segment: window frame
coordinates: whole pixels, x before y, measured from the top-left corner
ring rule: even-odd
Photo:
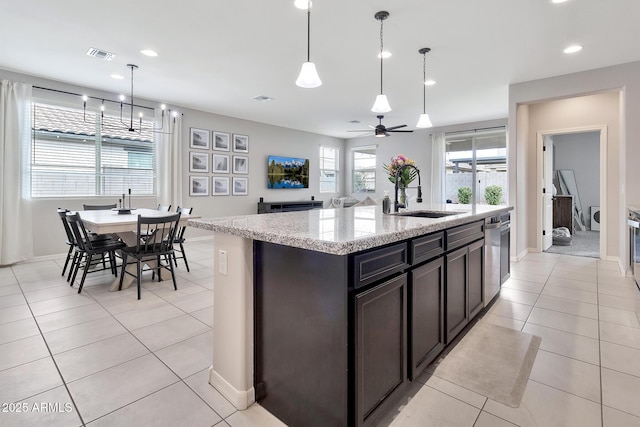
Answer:
[[[340,194],[339,185],[339,167],[340,149],[337,147],[325,145],[320,145],[319,152],[319,193],[332,194]],[[334,181],[334,187],[333,191],[323,190],[323,176],[325,176],[325,172],[333,173],[335,178]],[[333,159],[335,168],[334,169],[323,167],[327,165],[325,165],[324,159],[331,159],[331,157],[326,156],[324,152],[326,150],[332,150],[336,153]]]
[[[377,185],[377,145],[367,146],[353,147],[351,156],[352,164],[352,193],[375,193]],[[356,168],[356,153],[372,154],[374,160],[372,167],[362,168]],[[370,183],[373,188],[366,188],[358,189],[355,184],[360,180],[355,176],[359,173],[370,175],[369,177],[365,179],[365,183]]]
[[[32,136],[29,141],[31,154],[28,160],[28,187],[29,197],[36,199],[58,199],[92,197],[115,197],[123,194],[124,188],[116,188],[121,181],[121,186],[135,189],[136,183],[146,190],[138,194],[147,197],[156,197],[158,186],[158,148],[156,135],[149,131],[136,134],[132,139],[119,128],[109,127],[109,123],[120,123],[119,113],[107,110],[103,116],[92,108],[85,111],[82,108],[52,99],[34,98],[31,106],[33,113],[31,128]],[[75,165],[71,166],[65,157],[86,163],[82,175],[91,176],[90,183],[76,192],[66,186],[65,182],[73,182]],[[39,187],[49,174],[59,181],[50,188]],[[87,144],[89,151],[75,152],[78,147],[69,145],[81,140]],[[48,108],[50,114],[57,114],[56,118],[41,119],[43,112]],[[152,118],[142,121],[143,126],[152,127],[156,124]],[[46,140],[60,139],[58,146],[47,146]],[[130,154],[150,156],[146,160],[141,158],[131,159]],[[58,160],[57,162],[42,162],[42,158]],[[64,111],[69,111],[66,117]],[[76,176],[76,180],[83,178]],[[141,177],[142,181],[136,182]]]

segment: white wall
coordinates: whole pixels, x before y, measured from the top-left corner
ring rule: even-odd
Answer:
[[[344,169],[344,140],[336,138],[248,121],[185,108],[178,106],[171,106],[183,114],[182,154],[183,158],[183,206],[193,206],[195,213],[204,217],[249,214],[257,213],[257,201],[263,196],[266,201],[310,199],[313,195],[316,200],[327,200],[343,192],[341,183],[340,192],[335,194],[319,193],[319,145],[333,146],[340,148],[341,169]],[[189,150],[189,137],[190,127],[249,135],[249,175],[249,187],[248,196],[189,197]],[[117,202],[118,197],[64,198],[32,199],[33,213],[34,255],[38,257],[66,252],[65,235],[55,208],[81,209],[83,203],[103,204]],[[285,190],[267,189],[267,158],[269,154],[306,158],[310,159],[310,188]],[[24,82],[47,88],[115,100],[118,95],[26,75],[0,70],[0,78]],[[136,207],[155,208],[158,202],[156,197],[134,197],[132,202]],[[81,99],[48,91],[37,91],[39,95],[55,99],[64,99],[66,103],[78,100],[77,107],[81,107]],[[189,228],[187,238],[208,235],[206,231]],[[136,104],[154,107],[160,103],[136,98]],[[213,177],[210,173],[193,175]],[[209,156],[214,152],[209,149]]]
[[[600,137],[599,132],[580,133],[553,135],[554,159],[554,170],[573,170],[586,226],[589,230],[591,226],[590,207],[600,205]]]
[[[539,130],[521,107],[533,108],[540,102],[606,92],[616,92],[615,98],[617,121],[607,122],[607,118],[597,115],[586,125],[599,125],[609,123],[608,130],[619,141],[608,153],[610,167],[608,177],[610,185],[607,189],[609,218],[607,223],[609,236],[607,243],[607,252],[609,257],[620,257],[620,265],[626,265],[627,237],[625,219],[627,204],[638,204],[640,200],[640,187],[633,184],[640,181],[640,169],[635,164],[640,157],[640,144],[630,143],[640,138],[640,107],[640,61],[625,64],[561,76],[510,85],[509,96],[510,140],[515,141],[510,152],[509,161],[513,171],[518,166],[517,174],[511,175],[512,203],[523,198],[535,203],[535,180],[536,167],[535,142],[530,136]],[[536,211],[526,207],[527,203],[518,203],[516,213],[517,240],[514,245],[515,253],[521,254],[531,247],[535,247],[535,233]],[[543,125],[556,128],[571,127],[564,118],[580,112],[565,109],[578,106],[565,104],[564,109],[557,108],[553,110],[558,117],[553,117],[553,113],[548,113],[549,123]],[[521,128],[529,130],[522,133]]]

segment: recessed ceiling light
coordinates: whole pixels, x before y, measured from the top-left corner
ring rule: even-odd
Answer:
[[[294,0],[294,6],[300,9],[306,9],[312,5],[310,1],[308,0]]]
[[[568,1],[566,0],[551,0],[551,3],[557,4],[562,3]]]
[[[362,122],[359,120],[350,120],[349,123],[354,124],[359,124]]]
[[[392,53],[388,51],[383,51],[380,53],[378,53],[377,57],[380,58],[382,57],[384,59],[388,58],[392,56]]]
[[[431,86],[436,84],[436,81],[431,79],[427,80],[423,83],[427,86]]]
[[[125,78],[121,75],[117,74],[111,74],[110,77],[114,79],[121,80]]]
[[[578,52],[582,50],[584,48],[580,45],[571,45],[564,49],[564,53],[566,54],[570,54]]]
[[[143,49],[145,50],[141,50],[140,53],[146,56],[153,57],[157,57],[158,55],[158,53],[156,51],[148,49]]]

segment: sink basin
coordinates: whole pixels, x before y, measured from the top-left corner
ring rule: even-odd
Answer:
[[[409,212],[398,213],[397,215],[404,216],[418,217],[427,218],[439,218],[462,213],[463,212],[452,212],[430,211],[411,211]]]

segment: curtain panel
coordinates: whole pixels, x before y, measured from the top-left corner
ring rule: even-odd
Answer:
[[[2,80],[0,91],[0,265],[8,265],[33,258],[32,216],[30,198],[30,190],[29,157],[31,137],[31,103],[32,85]]]
[[[159,123],[163,120],[162,129],[173,129],[173,133],[159,133],[157,137],[158,144],[157,157],[157,191],[159,204],[184,207],[183,203],[182,154],[182,116],[180,113],[175,119],[175,124],[173,123],[174,119],[170,114],[165,114],[164,119],[162,117],[161,110],[156,109],[156,118]]]
[[[440,204],[445,203],[444,197],[445,191],[444,187],[445,183],[445,140],[445,132],[432,134],[432,154],[431,158],[432,162],[431,167],[431,187],[430,202],[433,204]]]

